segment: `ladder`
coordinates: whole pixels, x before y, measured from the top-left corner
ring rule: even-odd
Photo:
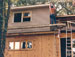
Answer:
[[[73,57],[72,46],[72,28],[71,26],[69,30],[66,26],[66,57]],[[70,32],[71,36],[69,38],[68,35],[68,30]]]

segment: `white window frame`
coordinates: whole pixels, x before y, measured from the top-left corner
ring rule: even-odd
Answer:
[[[33,48],[33,41],[31,40],[27,40],[23,41],[9,41],[8,44],[8,50],[32,50]],[[22,42],[26,42],[26,48],[24,49],[21,48],[21,44]],[[32,48],[28,48],[27,46],[27,42],[32,42]],[[13,49],[9,49],[9,43],[12,42],[13,42]],[[15,49],[15,43],[18,42],[19,42],[19,49]]]

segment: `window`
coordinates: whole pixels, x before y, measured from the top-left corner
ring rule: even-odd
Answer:
[[[23,22],[30,21],[30,17],[25,17],[24,19],[23,17]]]
[[[21,42],[21,49],[25,49],[26,47],[26,42],[24,41],[25,42]]]
[[[23,22],[27,22],[30,21],[31,18],[30,13],[31,12],[24,12],[23,15]]]
[[[21,42],[21,49],[28,49],[32,48],[32,41],[23,41],[25,42]]]
[[[23,16],[30,16],[30,13],[28,12],[23,14],[25,15]]]
[[[9,42],[9,50],[28,50],[32,48],[32,41],[24,41],[20,42]]]
[[[75,39],[72,39],[72,47],[73,53],[73,57],[75,57]]]
[[[14,22],[21,22],[21,17],[22,19],[21,15],[22,17],[22,13],[15,13],[14,16]]]
[[[29,22],[31,19],[31,12],[29,11],[25,11],[27,12],[15,13],[14,14],[14,22]]]
[[[15,42],[15,49],[20,49],[20,42]]]
[[[32,48],[32,42],[28,41],[27,44],[27,48]]]
[[[10,50],[14,49],[14,42],[9,42],[9,49],[12,49]]]

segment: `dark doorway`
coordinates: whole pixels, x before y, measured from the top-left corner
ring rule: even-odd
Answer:
[[[61,42],[61,46],[60,44],[61,48],[61,57],[66,57],[66,38],[61,38],[60,40]]]

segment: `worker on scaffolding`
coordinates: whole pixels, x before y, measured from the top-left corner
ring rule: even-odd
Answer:
[[[55,7],[51,2],[49,6],[50,12],[50,20],[51,24],[55,24],[54,23],[56,24],[56,20],[55,13],[56,8]]]

